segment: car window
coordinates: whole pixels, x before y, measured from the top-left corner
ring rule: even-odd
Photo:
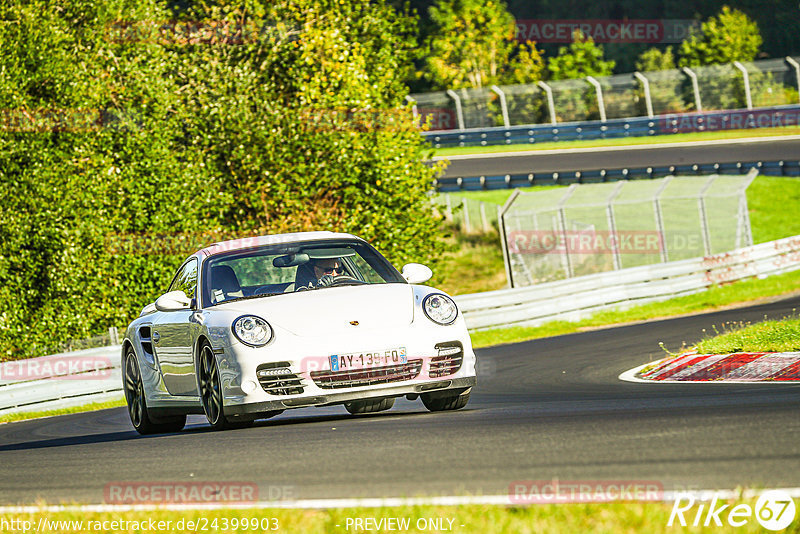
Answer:
[[[197,278],[198,272],[197,261],[193,258],[183,265],[179,270],[170,286],[169,291],[181,290],[190,298],[196,298]]]
[[[249,255],[215,263],[215,265],[227,265],[232,269],[241,286],[252,286],[293,282],[295,277],[296,267],[291,267],[278,269],[274,267],[272,263],[275,257],[280,255]]]
[[[383,283],[384,280],[379,273],[360,256],[356,254],[352,259],[364,280],[370,283]]]
[[[406,283],[398,271],[371,246],[360,241],[344,240],[322,240],[273,245],[250,249],[233,251],[213,256],[203,263],[203,306],[210,306],[231,300],[287,293],[308,289],[324,289],[321,278],[328,268],[332,276],[337,276],[336,284],[359,285],[367,284]]]

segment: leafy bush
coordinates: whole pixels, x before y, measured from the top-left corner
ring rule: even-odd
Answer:
[[[42,355],[68,340],[91,336],[127,322],[164,290],[183,256],[220,238],[286,231],[315,230],[351,231],[371,241],[395,263],[434,260],[443,249],[426,195],[435,171],[422,163],[423,142],[404,100],[406,90],[401,81],[411,46],[412,19],[384,5],[353,0],[300,0],[221,2],[180,14],[176,26],[165,1],[67,0],[57,9],[45,0],[15,1],[0,6],[0,99],[3,119],[0,145],[0,297],[6,304],[0,312],[0,359]]]

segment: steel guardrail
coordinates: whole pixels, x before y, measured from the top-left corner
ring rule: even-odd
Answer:
[[[538,124],[503,127],[474,128],[461,130],[440,130],[423,132],[423,136],[437,148],[525,144],[567,141],[622,138],[737,129],[752,129],[791,126],[800,126],[800,105],[794,104],[751,109],[723,110],[660,115],[652,117],[637,117],[552,124]]]
[[[436,190],[441,193],[467,191],[474,191],[517,188],[538,185],[570,185],[574,183],[599,183],[618,180],[659,178],[671,175],[677,176],[719,174],[745,174],[753,168],[757,169],[761,175],[776,176],[800,176],[800,158],[796,160],[748,161],[720,163],[690,163],[679,165],[577,170],[566,172],[537,172],[510,174],[448,177],[436,178],[433,184]]]
[[[78,406],[94,402],[102,402],[122,398],[121,357],[121,345],[108,346],[64,353],[36,358],[16,360],[0,363],[0,414],[46,410]]]
[[[598,311],[610,309],[623,309],[633,306],[700,292],[714,285],[755,277],[761,277],[800,269],[800,235],[710,256],[605,272],[539,284],[529,287],[491,291],[454,297],[465,318],[469,329],[476,330],[514,326],[537,326],[553,320],[580,320]]]

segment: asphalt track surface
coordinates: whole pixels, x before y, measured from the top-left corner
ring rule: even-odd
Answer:
[[[198,417],[181,433],[142,438],[133,431],[124,408],[0,425],[0,504],[31,503],[35,501],[103,503],[105,484],[127,481],[154,482],[239,481],[259,484],[259,499],[281,496],[296,499],[480,494],[504,496],[513,480],[643,480],[660,482],[666,490],[753,487],[800,487],[800,386],[785,384],[641,384],[618,381],[620,372],[664,355],[657,342],[674,348],[701,338],[704,330],[724,322],[784,316],[800,305],[800,297],[752,307],[593,331],[479,350],[480,381],[466,409],[448,413],[428,413],[420,402],[398,401],[391,411],[365,416],[349,416],[342,407],[294,410],[245,430],[213,432]]]
[[[644,148],[611,147],[607,150],[579,152],[575,151],[516,155],[509,153],[503,157],[485,156],[467,159],[451,159],[443,177],[517,174],[553,172],[588,171],[593,170],[693,164],[793,160],[800,159],[800,139],[787,139],[753,143],[751,140],[726,144],[702,145],[681,144],[681,146]]]

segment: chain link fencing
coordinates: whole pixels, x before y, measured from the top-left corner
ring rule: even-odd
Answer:
[[[668,176],[662,179],[621,181],[596,184],[574,184],[568,187],[532,192],[515,191],[500,212],[500,227],[507,272],[511,287],[520,287],[595,273],[713,255],[752,245],[752,240],[745,191],[758,173],[755,169],[744,176]]]
[[[591,79],[585,78],[486,88],[453,90],[409,95],[418,119],[423,123],[428,121],[430,130],[450,130],[573,122],[640,117],[699,111],[742,109],[800,104],[800,58],[788,58],[736,63],[598,77],[599,92]]]

